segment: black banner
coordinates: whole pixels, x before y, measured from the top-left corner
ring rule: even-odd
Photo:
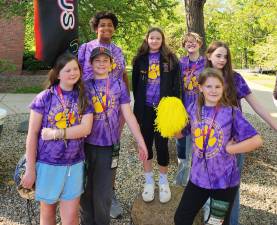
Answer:
[[[67,50],[71,51],[73,54],[77,54],[78,48],[78,25],[77,8],[78,0],[34,0],[34,24],[36,47],[36,52],[35,56],[37,59],[45,62],[52,66],[56,59],[58,55],[59,55]]]

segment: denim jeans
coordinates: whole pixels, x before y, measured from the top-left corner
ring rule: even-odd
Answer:
[[[177,140],[176,141],[177,152],[178,160],[178,169],[176,177],[176,184],[185,186],[187,183],[189,176],[190,169],[191,165],[192,143],[191,136],[189,135]]]
[[[240,207],[240,189],[238,189],[234,202],[231,213],[230,221],[230,225],[239,225],[239,221]],[[238,154],[237,157],[237,164],[239,168],[240,174],[241,174],[245,157],[245,155],[243,154]]]

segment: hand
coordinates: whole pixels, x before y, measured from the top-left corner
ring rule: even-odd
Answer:
[[[148,158],[148,151],[146,146],[144,142],[144,140],[142,143],[138,143],[139,159],[140,160],[142,161],[146,161]]]
[[[230,154],[236,154],[232,152],[232,145],[236,144],[236,143],[232,138],[226,145],[226,152]]]
[[[45,140],[53,140],[57,138],[57,131],[58,131],[57,129],[47,128],[43,128],[41,134],[42,139]]]
[[[185,136],[181,133],[183,132],[177,132],[179,133],[175,133],[174,137],[175,135],[175,138],[180,139],[184,137]]]
[[[34,168],[33,170],[26,170],[21,180],[21,185],[24,187],[22,188],[31,189],[33,187],[36,177],[36,173]]]

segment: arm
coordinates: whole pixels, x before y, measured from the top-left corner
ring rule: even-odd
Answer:
[[[250,138],[245,140],[238,143],[233,142],[232,140],[228,142],[228,143],[226,146],[226,151],[230,154],[234,154],[245,153],[250,152],[261,146],[263,143],[262,138],[258,134]]]
[[[31,110],[29,122],[29,126],[28,131],[26,142],[26,171],[22,178],[22,179],[21,183],[24,188],[31,189],[35,181],[36,177],[36,162],[37,150],[38,138],[41,127],[43,115],[33,110]]]
[[[270,115],[266,110],[257,100],[254,95],[255,94],[250,93],[249,95],[245,96],[246,101],[247,101],[252,108],[266,123],[276,131],[277,131],[277,123]]]
[[[82,118],[81,123],[77,125],[68,128],[67,127],[65,131],[66,133],[66,139],[76,139],[84,137],[90,134],[92,129],[93,118],[93,114],[91,113],[87,114],[85,114]],[[42,139],[45,140],[52,140],[56,138],[58,139],[62,139],[64,137],[63,133],[61,129],[47,128],[43,128],[42,133]]]
[[[121,111],[126,122],[128,126],[135,138],[138,145],[139,155],[140,160],[147,160],[148,156],[148,152],[142,134],[141,134],[139,126],[135,117],[131,110],[131,108],[129,104],[127,103],[125,104],[121,104]]]

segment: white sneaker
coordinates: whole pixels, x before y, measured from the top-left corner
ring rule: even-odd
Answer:
[[[144,187],[144,189],[142,195],[143,201],[148,202],[150,202],[154,200],[154,195],[155,183],[151,184],[146,184],[145,182]]]
[[[169,201],[171,198],[171,193],[168,182],[167,184],[165,184],[159,185],[159,198],[161,203],[165,203]]]

